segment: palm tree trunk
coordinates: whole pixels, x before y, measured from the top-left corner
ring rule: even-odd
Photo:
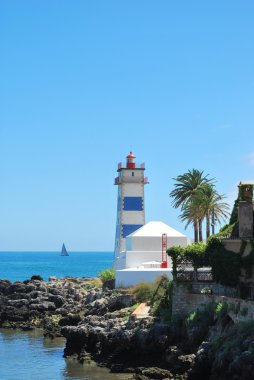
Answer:
[[[198,241],[198,224],[196,218],[193,222],[194,228],[194,242],[197,243]]]
[[[202,229],[202,219],[199,219],[198,222],[199,236],[199,241],[202,242],[203,242]]]
[[[210,217],[209,212],[206,212],[206,241],[210,236]]]

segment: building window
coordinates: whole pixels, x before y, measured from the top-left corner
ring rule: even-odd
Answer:
[[[134,172],[132,172],[132,176],[134,176]]]

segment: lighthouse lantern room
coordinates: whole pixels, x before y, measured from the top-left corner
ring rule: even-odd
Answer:
[[[125,252],[125,238],[145,224],[144,190],[144,185],[148,183],[148,179],[144,176],[145,166],[144,164],[138,165],[135,161],[135,156],[131,151],[126,158],[126,163],[125,167],[122,163],[118,163],[118,177],[115,178],[115,183],[118,187],[117,214],[115,246],[115,267],[118,268],[117,262],[121,257],[121,252]]]

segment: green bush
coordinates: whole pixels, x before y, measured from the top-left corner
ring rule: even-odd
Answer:
[[[243,307],[241,310],[241,314],[242,316],[246,316],[248,313],[248,307]]]
[[[166,322],[171,320],[172,310],[172,299],[173,285],[172,281],[167,278],[169,277],[164,276],[160,276],[155,282],[156,288],[151,301],[152,307],[152,314],[157,317],[159,317],[162,321]]]
[[[115,279],[115,270],[113,269],[106,269],[104,270],[99,273],[99,277],[102,282],[103,283],[109,280],[111,280]]]
[[[156,285],[154,283],[140,282],[138,283],[137,283],[133,289],[133,294],[137,302],[144,302],[151,301],[152,298],[155,291],[155,289]]]
[[[187,315],[185,322],[187,326],[188,327],[192,327],[196,326],[208,328],[208,326],[212,324],[214,319],[214,315],[216,306],[217,305],[212,302],[211,303],[204,305],[203,309],[194,311]]]
[[[172,308],[172,281],[166,276],[161,276],[152,283],[141,282],[137,284],[133,289],[133,294],[137,302],[149,302],[151,306],[151,310],[152,314],[164,321],[168,321],[171,320]]]

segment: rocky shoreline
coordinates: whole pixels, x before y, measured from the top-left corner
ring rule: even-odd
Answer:
[[[31,280],[12,283],[7,280],[0,280],[0,326],[4,328],[17,328],[28,330],[37,327],[43,328],[44,336],[51,337],[63,336],[67,339],[63,356],[75,358],[81,363],[87,363],[94,361],[100,365],[110,368],[112,372],[125,372],[130,374],[130,378],[139,380],[156,379],[187,379],[191,380],[220,379],[248,380],[252,378],[254,367],[252,359],[253,354],[250,347],[254,337],[246,336],[243,355],[239,355],[233,367],[229,357],[226,361],[220,359],[219,354],[223,357],[218,345],[218,352],[214,351],[210,341],[211,334],[220,336],[227,327],[227,321],[222,319],[204,324],[202,320],[197,326],[187,326],[178,322],[163,323],[155,317],[136,319],[131,316],[136,302],[130,290],[101,289],[98,285],[98,280],[83,278],[67,278],[59,279],[51,277],[48,282],[44,281],[38,276],[33,276]]]

